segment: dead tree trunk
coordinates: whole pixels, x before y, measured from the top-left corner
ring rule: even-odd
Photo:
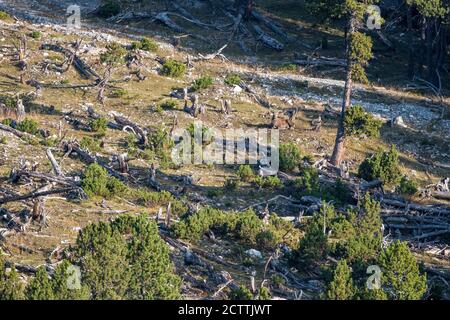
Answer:
[[[46,221],[45,204],[44,199],[43,197],[39,197],[35,199],[34,200],[33,208],[32,219],[35,221],[42,224],[43,225],[45,225]]]
[[[124,174],[128,173],[129,169],[127,161],[127,154],[121,154],[117,156],[117,159],[119,164],[120,172]]]
[[[24,120],[24,119],[26,115],[25,108],[23,103],[21,99],[18,98],[17,101],[16,105],[17,111],[17,120],[20,121]]]
[[[225,99],[223,100],[221,100],[221,108],[223,113],[227,115],[231,114],[232,110],[232,106],[231,108],[232,103],[231,100]]]
[[[23,71],[24,70],[27,68],[27,61],[26,63],[27,55],[27,39],[25,35],[21,35],[19,42],[19,45],[16,47],[18,51],[18,61],[17,65],[19,68],[19,69]]]
[[[126,129],[127,127],[132,129],[140,143],[141,143],[146,146],[149,144],[147,134],[140,126],[128,119],[123,116],[116,113],[112,113],[115,120],[118,124],[122,126],[123,129]]]
[[[111,77],[112,69],[113,68],[109,67],[105,70],[105,72],[103,77],[98,84],[99,89],[97,97],[97,100],[102,104],[104,104],[105,100],[105,96],[104,95],[106,87],[107,87]]]
[[[47,157],[48,157],[50,161],[54,171],[57,176],[63,176],[63,172],[62,172],[61,168],[54,157],[50,148],[49,147],[46,151]]]

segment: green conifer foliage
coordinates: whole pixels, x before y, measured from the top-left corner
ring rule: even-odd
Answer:
[[[6,269],[2,254],[0,252],[0,300],[22,300],[24,297],[23,286],[14,267],[10,272],[7,272]]]
[[[353,298],[355,294],[355,287],[351,275],[351,270],[347,264],[346,260],[340,260],[334,272],[332,281],[329,283],[327,292],[326,293],[326,298],[330,300],[349,300]]]
[[[35,277],[31,279],[26,288],[25,293],[27,300],[53,300],[54,298],[51,281],[47,272],[43,266],[40,266],[37,270]]]
[[[426,275],[420,272],[418,263],[405,242],[395,241],[381,253],[378,262],[382,270],[382,287],[390,299],[395,300],[417,300],[421,299],[427,290]]]
[[[81,268],[82,274],[82,283],[87,285],[93,299],[176,299],[180,297],[180,279],[176,276],[172,262],[170,261],[168,248],[159,236],[156,223],[143,216],[138,217],[128,216],[123,216],[110,223],[102,222],[90,225],[83,229],[78,236],[75,251],[76,258]]]

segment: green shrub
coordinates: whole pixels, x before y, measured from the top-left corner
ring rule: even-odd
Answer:
[[[341,179],[338,178],[335,182],[331,184],[324,187],[323,186],[322,195],[323,193],[325,199],[329,200],[333,200],[339,204],[345,204],[350,203],[353,201],[352,192],[348,185]]]
[[[16,110],[17,103],[17,99],[15,97],[9,96],[0,96],[0,103],[4,104],[7,107],[5,108]]]
[[[163,110],[172,110],[176,109],[178,105],[176,100],[167,100],[163,102],[159,105]]]
[[[286,144],[281,144],[280,147],[279,152],[280,168],[282,171],[291,172],[298,167],[301,163],[303,156],[302,158],[302,154],[301,150],[294,144],[292,143],[288,143]]]
[[[271,278],[271,282],[274,287],[279,288],[284,285],[285,285],[286,280],[281,276],[277,274],[273,274]]]
[[[0,139],[0,144],[6,144],[7,142],[7,138],[5,136],[1,136]]]
[[[396,192],[406,195],[413,195],[418,192],[418,186],[417,182],[413,180],[408,178],[407,176],[403,176],[400,181],[400,183],[398,187],[396,188]]]
[[[256,176],[252,179],[252,183],[259,187],[259,188],[276,189],[280,188],[283,185],[280,179],[276,176],[270,176],[264,177],[260,176]]]
[[[216,189],[209,189],[206,194],[208,198],[214,198],[219,196],[223,193],[220,190]]]
[[[210,208],[205,208],[192,215],[191,215],[177,223],[173,226],[172,230],[178,238],[189,239],[187,240],[196,241],[200,240],[205,233],[212,228],[217,227],[221,227],[226,225],[226,214],[219,210]]]
[[[192,90],[195,92],[211,87],[213,84],[213,79],[209,76],[205,76],[195,80],[192,86]]]
[[[12,19],[10,15],[7,13],[3,11],[0,11],[0,20],[1,20],[5,21],[10,20]]]
[[[150,149],[158,159],[160,161],[160,165],[163,169],[172,166],[171,158],[171,154],[174,143],[170,135],[170,132],[164,127],[160,126],[153,132],[149,133],[148,138]]]
[[[224,183],[224,188],[229,191],[235,191],[237,189],[239,185],[239,181],[237,179],[231,178],[226,178],[226,179]]]
[[[21,300],[24,298],[23,285],[21,280],[14,266],[13,266],[8,273],[6,266],[3,256],[3,254],[0,250],[0,301],[9,300]]]
[[[242,285],[237,288],[231,291],[229,295],[230,300],[252,300],[255,298],[254,297],[250,290],[244,286],[243,287]]]
[[[355,136],[359,137],[360,136],[365,135],[369,137],[378,137],[380,133],[380,129],[382,125],[382,121],[374,117],[371,113],[365,112],[362,106],[358,105],[354,105],[347,109],[345,114],[344,123],[345,130],[347,135]]]
[[[273,214],[270,217],[268,225],[264,225],[264,223],[256,214],[252,209],[241,213],[220,211],[220,210],[209,208],[205,208],[191,215],[182,218],[182,220],[173,226],[172,230],[177,237],[190,240],[195,242],[199,240],[210,230],[214,230],[215,234],[224,236],[233,237],[243,244],[257,246],[265,250],[273,251],[279,243],[286,243],[292,248],[296,248],[299,236],[299,230],[295,228],[293,224],[280,218]]]
[[[322,227],[319,223],[313,222],[307,226],[306,232],[304,236],[300,241],[298,250],[293,250],[289,258],[291,264],[299,270],[304,269],[309,269],[314,268],[325,258],[327,253],[328,243],[327,237],[324,233]]]
[[[154,105],[154,111],[157,113],[162,113],[164,110],[161,105]]]
[[[265,287],[261,287],[259,290],[259,292],[258,297],[259,295],[259,300],[271,300],[271,294],[269,289]]]
[[[36,39],[40,39],[41,37],[41,32],[37,31],[32,31],[29,35],[31,38]]]
[[[399,180],[401,176],[399,165],[399,156],[398,152],[393,145],[390,150],[387,152],[380,151],[373,155],[368,157],[363,161],[359,167],[358,172],[359,177],[367,181],[371,181],[379,179],[386,184],[396,184]]]
[[[380,238],[372,236],[364,235],[356,235],[342,242],[338,246],[338,250],[342,256],[346,258],[350,262],[368,262],[373,261],[377,257],[381,247]]]
[[[257,234],[255,240],[259,248],[263,250],[272,250],[277,247],[278,241],[278,240],[275,234],[270,230],[265,230]]]
[[[105,18],[109,18],[113,16],[117,15],[121,12],[121,8],[120,1],[118,0],[101,0],[101,5],[98,10],[97,13],[100,17]]]
[[[98,133],[99,135],[103,135],[106,133],[108,121],[106,118],[100,118],[90,121],[89,126],[90,126],[92,131]]]
[[[145,51],[154,52],[158,50],[158,46],[156,42],[154,40],[144,37],[138,42],[134,42],[131,44],[131,48],[134,50],[139,49]]]
[[[236,223],[235,229],[235,233],[238,238],[247,243],[252,244],[256,244],[256,238],[259,233],[263,231],[263,223],[261,219],[257,216],[253,210],[248,210],[239,214],[238,215],[238,219]]]
[[[206,125],[201,125],[202,142],[203,146],[209,144],[214,140],[213,131],[209,129]],[[193,146],[192,150],[194,150],[194,144],[197,144],[198,141],[196,141],[195,132],[196,128],[199,132],[200,130],[200,126],[196,125],[193,124],[195,123],[190,123],[186,130],[190,135],[192,139]]]
[[[83,137],[81,141],[80,142],[80,146],[81,148],[89,151],[95,153],[101,152],[102,150],[102,142],[97,139],[95,139],[91,137]]]
[[[224,81],[226,85],[231,86],[233,86],[240,85],[242,81],[241,77],[237,74],[228,74]]]
[[[254,172],[251,166],[249,165],[240,165],[238,171],[237,170],[237,175],[240,179],[242,181],[246,182],[250,182],[254,176]]]
[[[281,71],[285,71],[294,72],[298,70],[298,66],[296,64],[288,63],[284,63],[280,68]]]
[[[35,120],[26,118],[24,120],[18,123],[17,122],[16,128],[17,130],[31,134],[35,135],[38,131],[38,124]]]
[[[119,43],[115,42],[110,42],[106,47],[106,52],[100,54],[100,60],[101,62],[110,66],[116,66],[120,65],[124,62],[124,58],[127,52],[125,48]]]
[[[14,122],[12,119],[6,118],[8,119],[4,119],[0,122],[4,125],[12,127]]]
[[[163,75],[170,77],[175,78],[182,76],[185,73],[187,68],[185,64],[181,62],[175,60],[171,60],[169,59],[163,64],[162,71]]]
[[[81,184],[84,191],[88,196],[98,196],[106,198],[110,198],[116,195],[122,195],[128,189],[121,181],[114,177],[109,176],[107,170],[95,163],[88,166],[84,172]]]
[[[307,194],[316,194],[319,190],[319,177],[317,168],[306,166],[302,166],[301,171],[300,169],[299,177],[295,180],[294,185],[297,191],[300,195]]]
[[[110,95],[111,98],[121,98],[127,95],[128,94],[127,90],[120,88],[113,90]]]
[[[172,215],[176,216],[180,216],[186,212],[187,208],[180,200],[176,199],[173,195],[166,191],[155,192],[151,191],[141,188],[142,189],[133,190],[133,195],[137,200],[139,204],[146,207],[159,206],[166,206],[171,202],[171,211]]]

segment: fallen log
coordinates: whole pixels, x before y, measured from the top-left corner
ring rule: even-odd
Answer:
[[[283,30],[281,26],[265,17],[262,14],[255,10],[252,10],[252,17],[258,21],[259,22],[264,24],[264,25],[286,41],[292,41],[292,40],[284,30]]]
[[[416,236],[411,237],[407,237],[408,240],[418,240],[422,239],[436,236],[448,233],[450,233],[450,227],[449,229],[436,231],[423,234]]]
[[[184,32],[183,28],[182,28],[172,20],[169,16],[169,12],[161,12],[157,14],[154,19],[161,22],[162,23],[171,29],[175,31],[180,33]]]
[[[450,192],[432,192],[431,196],[437,199],[450,201]]]
[[[113,112],[110,114],[112,114],[117,124],[121,125],[124,130],[127,128],[131,128],[133,132],[136,136],[138,138],[139,142],[146,146],[147,146],[149,142],[148,143],[147,133],[137,124],[128,119],[123,116],[118,114],[118,113]]]
[[[119,14],[114,16],[107,19],[107,21],[112,22],[116,22],[118,23],[124,20],[143,19],[153,18],[153,16],[151,14],[143,12],[136,12],[133,11],[129,12],[121,13]]]
[[[34,136],[28,133],[17,130],[7,125],[1,124],[0,122],[0,130],[6,131],[11,133],[20,138],[33,138]]]
[[[293,63],[297,65],[304,66],[335,66],[344,67],[348,66],[346,61],[342,59],[322,58],[310,58],[312,59],[298,60],[294,60]]]
[[[82,149],[81,148],[76,142],[71,142],[63,141],[61,144],[62,150],[68,154],[75,152],[80,157],[82,161],[87,163],[88,164],[96,163],[103,167],[110,175],[115,177],[123,181],[127,180],[126,179],[124,175],[119,173],[112,168],[110,166],[103,163],[97,159],[97,157],[91,154],[87,151]]]
[[[103,117],[95,111],[93,107],[89,106],[87,110],[88,116],[93,119],[99,119]],[[120,125],[111,121],[108,121],[107,124],[108,127],[112,129],[116,129],[120,130],[124,127]]]
[[[39,48],[42,50],[47,50],[57,52],[64,54],[67,58],[72,60],[73,65],[80,73],[80,74],[89,79],[98,80],[100,77],[93,68],[92,68],[72,51],[55,44],[44,44]]]
[[[226,60],[226,58],[222,53],[222,51],[229,45],[227,44],[226,44],[220,48],[220,49],[213,53],[206,55],[199,54],[199,57],[195,58],[194,57],[194,61],[205,60],[211,60],[215,59],[218,56],[222,58],[224,60]]]
[[[39,192],[32,192],[28,194],[24,195],[14,196],[9,196],[2,198],[0,198],[0,204],[4,204],[6,203],[19,201],[36,198],[53,194],[62,193],[64,193],[77,189],[81,188],[77,186],[71,186],[73,187],[69,187]]]
[[[273,49],[276,50],[280,51],[284,49],[284,45],[277,40],[271,37],[264,32],[259,26],[255,25],[253,25],[253,27],[254,31],[258,34],[257,40],[261,42],[268,47]]]
[[[50,148],[47,148],[46,152],[47,156],[48,157],[54,171],[57,176],[62,176],[64,175],[61,168],[54,157]]]
[[[60,185],[71,186],[79,186],[80,182],[68,177],[56,176],[46,173],[42,173],[34,171],[22,170],[13,170],[11,174],[11,176],[15,176],[12,180],[16,181],[22,177],[25,177],[37,179],[48,182],[62,184]]]
[[[433,206],[426,206],[415,204],[402,202],[402,201],[395,200],[383,198],[382,200],[381,198],[381,204],[390,206],[403,208],[407,208],[410,210],[428,213],[442,214],[446,215],[450,215],[450,209],[442,208],[437,208]]]

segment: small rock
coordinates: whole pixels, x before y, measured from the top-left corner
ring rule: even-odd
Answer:
[[[233,93],[237,95],[241,93],[243,90],[240,86],[236,85],[232,90]]]
[[[255,249],[250,249],[246,251],[245,250],[245,254],[247,254],[249,256],[254,257],[252,258],[262,259],[263,257],[261,252]]]
[[[400,127],[407,128],[407,125],[405,124],[402,116],[398,116],[392,119],[392,126],[396,126]]]

